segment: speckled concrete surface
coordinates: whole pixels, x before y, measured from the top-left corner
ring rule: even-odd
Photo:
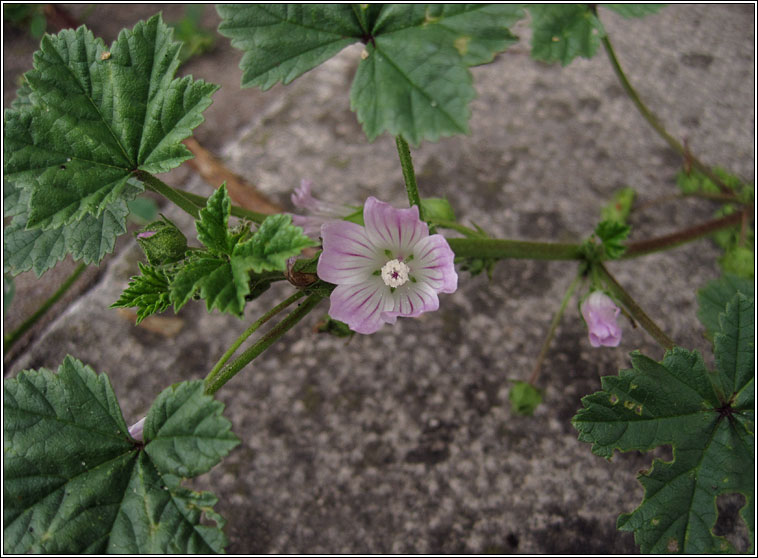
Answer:
[[[312,327],[327,310],[326,302],[219,393],[242,444],[221,465],[195,485],[215,490],[221,500],[216,508],[228,519],[229,553],[633,553],[633,536],[615,531],[616,516],[635,507],[643,495],[634,475],[650,463],[650,456],[624,453],[609,463],[591,454],[569,423],[583,396],[600,388],[599,378],[628,365],[628,352],[637,349],[657,358],[662,352],[645,333],[626,324],[619,349],[592,349],[574,305],[566,314],[540,376],[546,399],[532,418],[513,415],[508,402],[509,380],[527,378],[547,327],[574,272],[575,263],[508,261],[497,264],[492,281],[461,272],[458,292],[441,296],[441,311],[388,326],[375,335],[344,340],[313,334]],[[473,69],[479,96],[472,104],[471,135],[450,138],[412,150],[422,194],[448,197],[462,222],[475,222],[495,236],[576,242],[591,232],[602,206],[619,186],[635,186],[643,202],[675,191],[674,177],[681,162],[645,123],[622,92],[603,53],[564,68],[533,62],[528,55],[528,28],[518,28],[522,41],[490,65]],[[311,179],[322,198],[360,203],[370,194],[399,205],[406,202],[393,139],[384,135],[369,145],[349,108],[348,90],[361,51],[357,45],[287,86],[277,86],[265,93],[238,90],[238,57],[223,53],[223,65],[198,61],[191,72],[209,81],[223,82],[225,99],[238,95],[256,105],[215,105],[203,127],[229,167],[252,180],[266,194],[287,207],[289,194],[302,178]],[[606,10],[600,13],[632,83],[669,128],[707,162],[720,164],[750,180],[754,175],[754,5],[673,5],[644,20],[624,20]],[[38,335],[5,373],[36,366],[56,367],[68,352],[110,375],[128,423],[140,418],[160,389],[173,382],[202,377],[243,327],[288,293],[282,285],[248,307],[244,320],[206,312],[199,303],[180,311],[181,331],[170,338],[135,326],[110,306],[135,270],[140,251],[128,241],[107,264],[99,280]],[[662,253],[608,267],[669,334],[681,345],[708,351],[696,318],[695,290],[717,275],[714,263],[719,251],[707,240]],[[713,209],[706,202],[663,203],[632,216],[633,240],[656,236],[709,218]],[[209,187],[183,170],[169,179],[206,195]],[[191,221],[171,207],[165,214],[191,234]]]

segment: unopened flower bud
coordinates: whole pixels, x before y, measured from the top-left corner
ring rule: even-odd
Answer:
[[[590,342],[593,347],[607,346],[614,347],[619,345],[621,338],[621,329],[617,322],[617,317],[620,311],[611,298],[601,291],[593,291],[584,301],[581,305],[581,312],[588,328]]]
[[[161,215],[161,220],[155,221],[146,226],[136,234],[136,240],[145,252],[148,262],[152,265],[163,265],[175,262],[184,258],[187,248],[187,240],[181,231],[169,220]]]

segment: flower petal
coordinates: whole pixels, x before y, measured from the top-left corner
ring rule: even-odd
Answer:
[[[348,206],[320,200],[312,196],[311,192],[312,182],[303,178],[299,188],[295,189],[291,196],[291,200],[294,205],[301,209],[307,210],[321,217],[339,219],[351,214],[353,210]]]
[[[389,323],[394,323],[397,317],[415,317],[425,312],[434,311],[438,310],[439,306],[439,299],[436,291],[431,286],[424,283],[416,282],[418,283],[409,283],[402,287],[397,289],[392,295],[393,307],[382,313],[382,318]]]
[[[390,250],[394,258],[403,259],[411,254],[416,243],[423,238],[428,236],[428,229],[427,224],[419,220],[418,206],[414,206],[408,209],[398,209],[373,197],[369,197],[364,206],[364,223],[369,238],[381,251]]]
[[[372,276],[372,280],[358,284],[337,286],[331,294],[329,314],[332,318],[345,322],[354,331],[364,334],[370,334],[376,332],[386,321],[382,316],[383,312],[392,307],[393,302],[388,287],[378,278]]]
[[[445,239],[439,233],[422,239],[414,246],[414,258],[410,264],[412,269],[412,274],[417,281],[428,284],[437,292],[450,293],[454,292],[457,288],[458,277],[454,267],[454,253]]]
[[[382,267],[385,257],[369,240],[364,227],[347,221],[330,221],[321,226],[321,232],[323,251],[318,261],[317,274],[322,280],[336,284],[354,284],[364,282],[370,278],[374,272]]]

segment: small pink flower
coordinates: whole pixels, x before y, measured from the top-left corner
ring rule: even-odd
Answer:
[[[607,295],[600,291],[593,291],[584,301],[581,305],[581,312],[588,327],[590,343],[594,347],[606,346],[615,347],[619,345],[621,338],[621,329],[616,320],[620,310]]]
[[[439,306],[438,293],[453,293],[457,288],[457,274],[453,266],[454,255],[445,238],[438,234],[429,235],[427,224],[419,220],[418,206],[407,209],[397,209],[370,196],[364,206],[364,227],[351,222],[338,220],[326,222],[321,228],[323,248],[317,267],[317,274],[322,280],[338,285],[331,294],[329,314],[332,318],[347,323],[352,330],[365,334],[375,333],[384,323],[395,324],[397,316],[416,317],[424,312],[437,310]]]
[[[314,239],[318,239],[322,225],[329,221],[346,217],[355,212],[355,209],[343,204],[337,204],[323,201],[313,197],[311,193],[312,182],[308,180],[303,179],[299,188],[296,189],[291,196],[292,203],[300,210],[304,210],[309,215],[302,215],[292,214],[292,220],[293,224],[303,228],[304,234]]]

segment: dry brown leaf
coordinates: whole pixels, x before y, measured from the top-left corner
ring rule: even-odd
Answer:
[[[205,181],[217,189],[225,181],[228,193],[235,204],[249,210],[265,214],[274,214],[283,212],[283,208],[269,200],[253,186],[227,168],[223,163],[210,152],[200,145],[195,139],[190,137],[183,142],[196,157],[186,162],[203,177]]]

